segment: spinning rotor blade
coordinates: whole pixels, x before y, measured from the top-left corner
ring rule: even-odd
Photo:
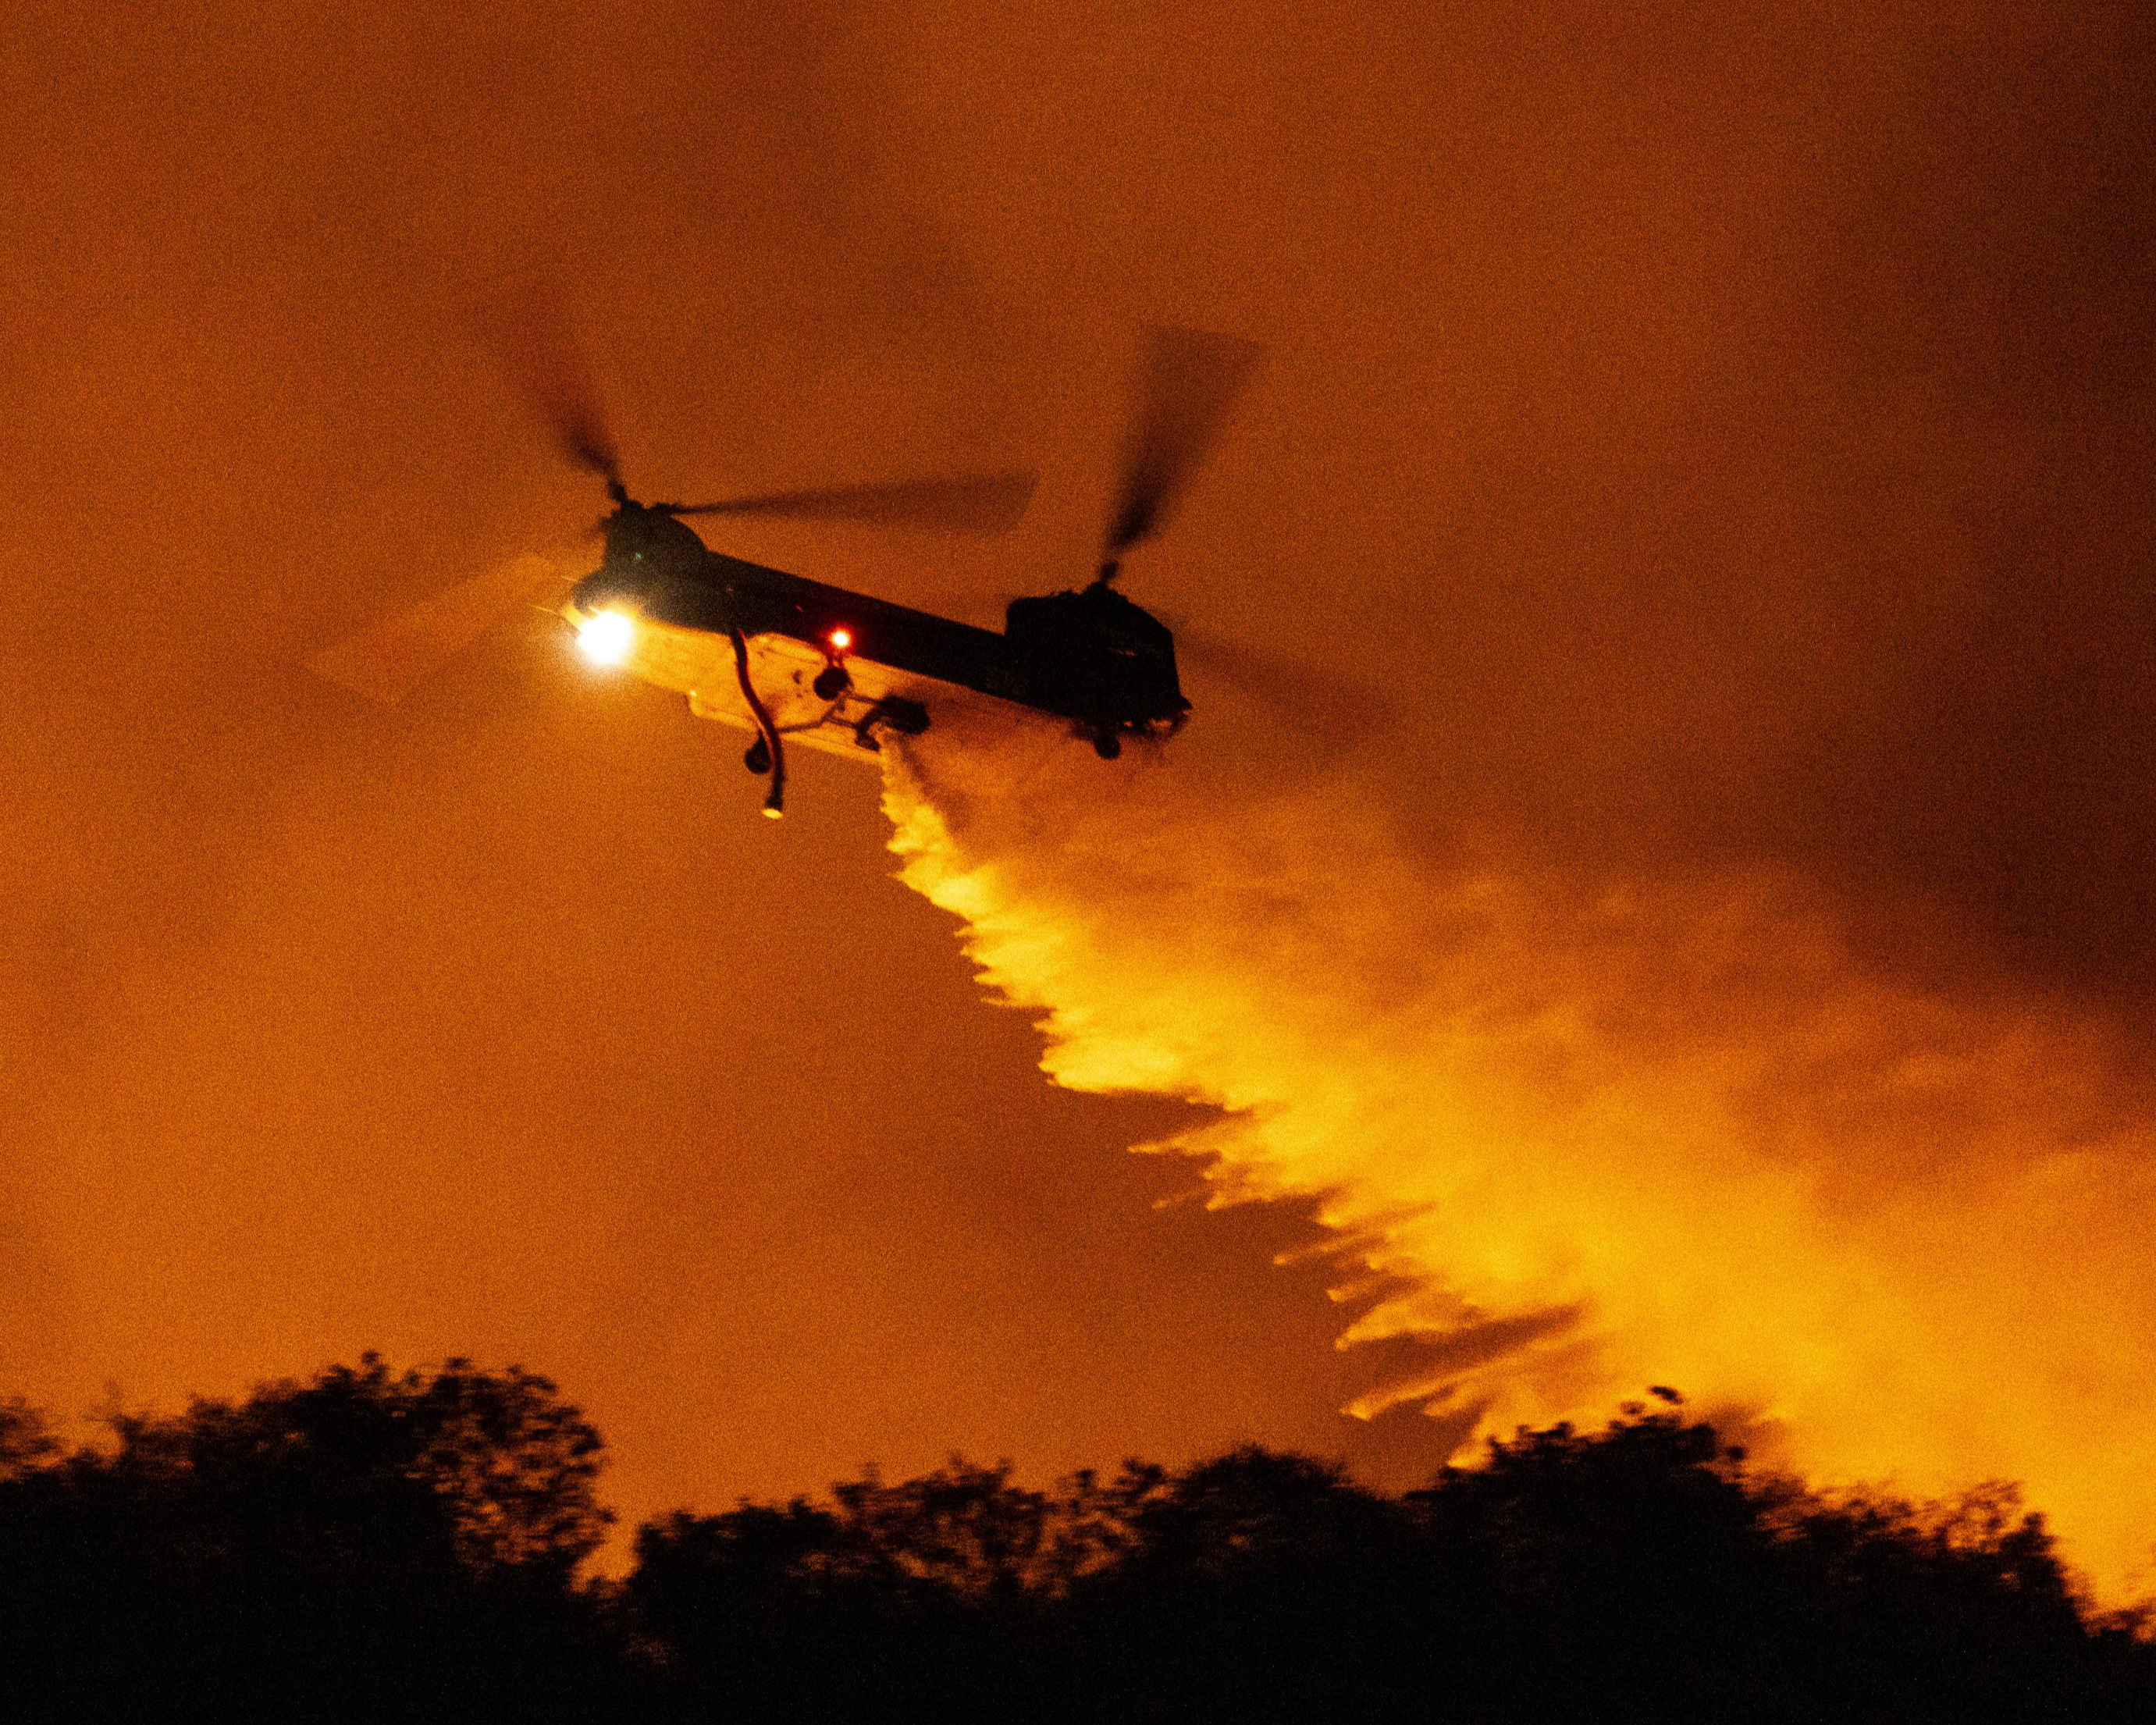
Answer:
[[[1123,479],[1105,551],[1111,561],[1152,533],[1215,434],[1259,355],[1257,345],[1239,338],[1174,326],[1152,331],[1140,384],[1140,408],[1126,452]]]
[[[856,521],[983,534],[999,534],[1014,526],[1025,511],[1037,481],[1033,474],[1015,473],[804,490],[669,508],[675,516],[752,515],[796,519]]]
[[[406,610],[393,614],[327,649],[308,660],[310,669],[328,680],[384,704],[395,704],[431,674],[470,649],[517,604],[530,600],[551,579],[560,579],[560,571],[546,558],[527,554],[440,591]]]
[[[606,480],[612,489],[620,488],[619,449],[606,422],[589,367],[562,295],[552,284],[528,279],[494,290],[470,309],[480,338],[503,367],[527,408],[567,460]]]
[[[1373,687],[1301,660],[1279,657],[1230,638],[1178,627],[1174,629],[1178,666],[1199,679],[1219,683],[1294,731],[1313,736],[1348,737],[1390,722],[1390,706]]]

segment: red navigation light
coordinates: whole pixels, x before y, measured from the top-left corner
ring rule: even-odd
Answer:
[[[844,654],[854,644],[851,631],[843,627],[832,629],[827,636],[828,642],[835,653]]]

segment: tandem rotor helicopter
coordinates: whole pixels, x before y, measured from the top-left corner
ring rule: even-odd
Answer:
[[[532,398],[562,455],[603,481],[613,509],[598,526],[604,549],[599,568],[577,582],[561,609],[587,657],[686,696],[692,712],[755,732],[743,762],[768,783],[762,810],[773,819],[783,813],[788,742],[870,759],[888,737],[920,736],[956,703],[1007,703],[1064,722],[1105,759],[1116,759],[1127,738],[1171,737],[1187,718],[1170,629],[1115,588],[1122,556],[1152,536],[1224,420],[1259,351],[1243,340],[1181,328],[1152,331],[1102,562],[1086,587],[1010,601],[1000,634],[711,550],[685,518],[736,516],[857,521],[997,533],[1015,526],[1034,489],[1034,475],[1019,473],[841,486],[692,504],[638,501],[624,485],[618,449],[581,370],[556,364]],[[492,619],[467,601],[424,605],[316,658],[316,670],[355,689],[393,698],[417,677],[380,665],[449,636],[467,645]]]

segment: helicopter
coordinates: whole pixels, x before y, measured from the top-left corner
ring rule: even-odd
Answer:
[[[1171,326],[1152,330],[1102,560],[1085,587],[1011,600],[999,633],[731,556],[706,546],[687,517],[757,516],[858,521],[993,534],[1015,526],[1035,489],[1034,475],[1014,473],[839,486],[692,504],[639,501],[624,485],[618,449],[580,373],[557,366],[533,402],[565,458],[603,481],[613,509],[598,526],[603,550],[599,567],[576,582],[561,610],[585,657],[685,696],[692,713],[754,732],[742,762],[767,782],[762,812],[774,819],[784,813],[788,743],[873,760],[889,739],[919,737],[955,706],[1006,704],[1060,722],[1106,761],[1118,757],[1127,740],[1172,737],[1188,719],[1171,630],[1115,588],[1123,555],[1151,536],[1224,418],[1257,357],[1255,345],[1235,337]],[[425,608],[316,657],[317,671],[367,693],[393,695],[412,679],[375,669],[417,639],[475,636],[498,583],[480,583],[478,593]]]

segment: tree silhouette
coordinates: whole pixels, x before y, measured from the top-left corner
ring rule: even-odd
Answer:
[[[942,1722],[983,1717],[1062,1722],[1703,1721],[2121,1721],[2156,1718],[2156,1653],[2142,1617],[2097,1615],[2076,1592],[2042,1522],[2001,1486],[1934,1505],[1815,1491],[1753,1468],[1666,1393],[1598,1430],[1524,1430],[1402,1497],[1373,1491],[1313,1459],[1248,1447],[1176,1471],[1139,1463],[1037,1490],[963,1460],[896,1484],[871,1475],[810,1500],[661,1517],[639,1531],[634,1570],[618,1584],[580,1576],[608,1522],[595,1497],[599,1437],[544,1378],[463,1363],[396,1374],[373,1356],[231,1402],[198,1401],[177,1417],[119,1416],[105,1444],[64,1453],[28,1408],[0,1403],[0,1718],[89,1720]]]
[[[597,1683],[598,1614],[569,1579],[605,1527],[593,1493],[598,1436],[542,1378],[475,1372],[465,1363],[394,1377],[372,1356],[307,1383],[266,1385],[239,1404],[198,1400],[179,1417],[115,1416],[110,1445],[18,1466],[0,1497],[6,1543],[0,1595],[0,1700],[18,1717],[547,1717]]]
[[[1929,1507],[1860,1495],[1830,1499],[1747,1466],[1664,1392],[1664,1409],[1630,1408],[1604,1431],[1524,1430],[1402,1499],[1371,1492],[1312,1459],[1246,1448],[1178,1472],[1133,1465],[1106,1486],[1084,1474],[1046,1493],[1011,1485],[1008,1469],[952,1465],[896,1486],[871,1478],[836,1487],[829,1502],[671,1517],[644,1530],[624,1601],[656,1654],[668,1717],[1181,1721],[2123,1720],[2156,1717],[2156,1651],[2124,1625],[2097,1619],[2080,1604],[2041,1522],[1996,1487]]]

